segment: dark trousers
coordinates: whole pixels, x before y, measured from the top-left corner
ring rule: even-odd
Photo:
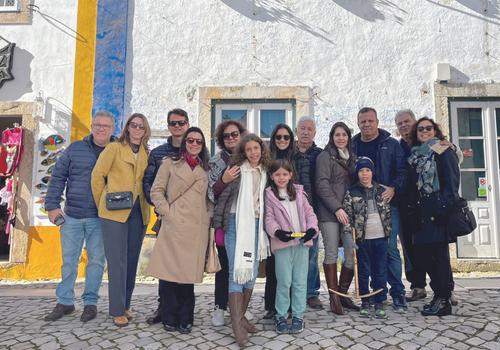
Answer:
[[[357,242],[358,248],[357,252],[358,266],[359,286],[360,294],[364,295],[369,293],[369,281],[371,277],[371,285],[374,290],[382,289],[384,290],[374,295],[373,299],[375,303],[380,303],[387,299],[387,292],[385,288],[387,281],[387,265],[388,243],[387,238],[379,238],[377,239],[371,239]]]
[[[131,299],[135,284],[138,261],[145,233],[146,227],[143,223],[142,215],[138,199],[132,209],[128,220],[124,223],[106,219],[102,219],[102,226],[104,247],[108,270],[109,315],[114,316],[123,316],[125,310],[130,309]]]
[[[444,242],[442,243],[434,243],[414,246],[415,252],[415,263],[418,270],[423,273],[424,280],[425,282],[425,272],[430,276],[430,286],[436,296],[441,298],[450,299],[453,283],[452,284],[453,279],[449,254],[448,243]]]
[[[276,294],[277,282],[275,270],[275,256],[271,252],[271,256],[267,257],[266,262],[266,279],[264,299],[265,299],[265,311],[275,311],[275,306]]]
[[[170,326],[180,326],[178,325],[186,326],[189,324],[193,324],[195,303],[194,284],[183,284],[167,281],[162,281],[164,284],[162,291],[160,306],[161,304],[161,315],[163,324],[167,324]]]
[[[221,266],[221,270],[215,274],[215,305],[219,308],[223,310],[227,310],[228,296],[229,272],[229,268],[227,254],[226,250],[224,246],[217,246],[218,255]]]

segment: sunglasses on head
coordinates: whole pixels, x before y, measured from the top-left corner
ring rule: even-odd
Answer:
[[[134,122],[130,122],[129,125],[129,127],[133,129],[137,129],[144,130],[145,128],[146,127],[142,124],[139,124]]]
[[[424,130],[430,132],[428,131],[432,131],[434,128],[434,126],[433,125],[430,125],[426,126],[419,126],[417,129],[418,132],[423,132]]]
[[[281,141],[282,139],[286,141],[289,141],[290,139],[290,135],[275,135],[276,140]]]
[[[169,121],[168,124],[169,126],[173,127],[177,125],[181,127],[187,124],[188,122],[184,120],[185,121]]]
[[[186,141],[187,143],[192,145],[196,143],[196,145],[201,145],[203,144],[203,140],[199,139],[191,138],[187,138]]]
[[[225,140],[229,140],[230,138],[235,139],[240,136],[240,132],[238,131],[232,131],[234,132],[227,133],[223,133],[223,139]]]

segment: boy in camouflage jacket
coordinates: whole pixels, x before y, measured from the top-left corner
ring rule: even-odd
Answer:
[[[391,231],[390,205],[381,198],[385,188],[372,180],[374,169],[374,165],[370,158],[360,157],[356,163],[356,171],[359,181],[346,192],[343,203],[343,207],[349,218],[349,223],[344,226],[344,230],[350,233],[353,228],[356,236],[360,294],[365,295],[369,293],[369,283],[370,277],[373,290],[383,289],[372,297],[375,304],[375,318],[386,318],[383,302],[386,298],[387,290],[385,289],[387,281],[387,259],[388,241]],[[363,298],[360,313],[360,317],[370,317],[370,298]]]

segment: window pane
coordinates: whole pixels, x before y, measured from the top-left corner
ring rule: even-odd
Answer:
[[[482,108],[457,108],[458,122],[458,126],[459,136],[483,136],[482,123]]]
[[[248,128],[247,123],[247,110],[223,110],[222,109],[221,114],[222,121],[230,120],[234,120],[238,121],[247,128]]]
[[[272,131],[277,124],[281,123],[285,123],[286,117],[286,110],[269,110],[262,109],[260,112],[260,138],[270,138]]]
[[[484,171],[479,171],[477,172],[461,172],[461,187],[462,197],[468,200],[477,201],[482,201],[487,200],[487,197],[482,195],[487,194],[487,190],[479,190],[479,178],[486,176]],[[481,194],[481,197],[478,195]]]
[[[485,168],[484,149],[483,140],[475,140],[463,139],[459,141],[459,145],[464,155],[464,159],[461,165],[461,169],[474,168]]]
[[[500,108],[496,108],[496,126],[497,136],[500,137]]]

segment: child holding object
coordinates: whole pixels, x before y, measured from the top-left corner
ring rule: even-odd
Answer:
[[[356,171],[359,181],[347,191],[343,203],[343,207],[349,218],[349,223],[344,227],[345,233],[351,233],[355,229],[357,249],[359,280],[359,291],[362,296],[369,293],[369,278],[374,291],[383,289],[372,297],[375,305],[375,318],[387,318],[382,302],[386,299],[386,292],[384,288],[387,282],[387,260],[388,240],[391,230],[390,205],[381,198],[385,188],[381,185],[373,181],[374,164],[369,157],[359,157],[356,163]],[[370,297],[364,297],[362,301],[360,316],[370,318]]]
[[[269,173],[272,181],[270,186],[266,188],[265,203],[265,228],[270,237],[271,249],[275,256],[275,266],[277,282],[276,299],[276,330],[277,334],[290,333],[296,334],[302,332],[304,328],[303,315],[306,305],[309,248],[312,244],[312,239],[318,235],[318,222],[313,210],[306,197],[303,187],[292,183],[292,166],[286,159],[279,159],[274,161],[269,169]],[[292,325],[288,327],[287,318],[290,305],[292,312]]]

